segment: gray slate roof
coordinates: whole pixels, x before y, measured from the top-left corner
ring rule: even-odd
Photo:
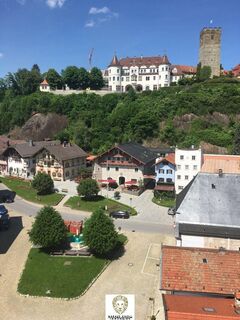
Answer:
[[[9,147],[6,151],[7,153],[7,150],[12,148],[16,150],[20,155],[22,158],[32,157],[42,149],[43,147],[51,145],[59,145],[61,144],[60,141],[39,141],[35,142],[35,140],[32,145],[28,142],[20,144],[13,145]]]
[[[86,157],[87,155],[85,151],[76,145],[74,144],[70,144],[72,145],[67,144],[65,147],[62,145],[49,145],[43,148],[47,150],[48,150],[50,154],[54,155],[58,160],[63,160],[61,161],[68,160],[82,157]]]
[[[128,142],[130,143],[121,144],[117,146],[117,147],[131,156],[136,159],[145,164],[157,158],[157,152],[155,152],[135,142]]]
[[[220,226],[229,226],[237,228],[240,228],[240,175],[234,174],[224,174],[220,177],[218,174],[206,173],[199,173],[188,187],[188,192],[183,193],[179,193],[180,201],[177,201],[177,206],[176,223],[202,224]]]

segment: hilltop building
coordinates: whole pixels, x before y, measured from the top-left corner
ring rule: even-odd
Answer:
[[[153,90],[157,90],[162,87],[169,87],[172,82],[177,82],[184,77],[192,77],[196,72],[196,68],[194,67],[179,65],[171,65],[167,56],[139,57],[125,58],[118,60],[116,53],[107,69],[108,85],[109,91],[118,92],[127,92],[132,86],[136,91]]]
[[[216,76],[220,76],[220,67],[221,39],[221,28],[217,27],[218,28],[207,27],[209,28],[203,28],[203,29],[200,34],[200,41],[199,60],[200,64],[201,62],[201,67],[206,66],[210,66],[211,68],[211,77]]]

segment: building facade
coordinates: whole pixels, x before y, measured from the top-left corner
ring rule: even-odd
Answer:
[[[182,191],[197,174],[201,169],[202,164],[203,160],[202,152],[201,148],[197,149],[195,149],[193,145],[191,149],[182,149],[176,148],[175,151],[175,161],[176,165],[175,178],[175,189],[177,194]]]
[[[50,87],[46,79],[45,79],[40,83],[40,87],[39,88],[41,92],[50,92]]]
[[[221,60],[220,62],[221,44],[221,28],[203,28],[203,29],[200,34],[200,41],[199,60],[200,64],[201,62],[201,67],[207,66],[211,67],[211,77],[216,76],[220,76],[220,68]]]

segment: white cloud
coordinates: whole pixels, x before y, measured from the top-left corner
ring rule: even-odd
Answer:
[[[51,8],[55,8],[57,7],[61,8],[64,4],[66,0],[46,0],[46,4]]]
[[[91,7],[89,10],[89,15],[101,15],[97,17],[95,17],[89,21],[85,24],[85,27],[93,27],[95,26],[103,23],[109,21],[114,18],[118,18],[119,14],[116,12],[111,11],[108,7],[105,6],[101,8]]]
[[[89,13],[90,14],[94,14],[92,15],[99,14],[105,14],[110,13],[110,9],[109,8],[105,6],[105,7],[100,8],[92,7],[90,8]]]
[[[4,55],[1,51],[0,54],[0,59],[4,57]]]
[[[92,20],[87,22],[86,21],[85,27],[91,28],[95,26],[95,22]]]

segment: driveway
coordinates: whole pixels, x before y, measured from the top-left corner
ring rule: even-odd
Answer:
[[[112,262],[104,272],[87,292],[84,296],[76,300],[69,301],[53,300],[45,298],[41,298],[23,297],[16,293],[17,284],[24,266],[30,247],[27,232],[34,218],[22,216],[23,227],[13,243],[5,254],[0,254],[0,302],[1,318],[5,320],[68,320],[77,319],[86,320],[93,319],[104,320],[105,295],[121,293],[135,294],[136,306],[136,319],[143,320],[148,319],[151,314],[151,301],[148,299],[154,297],[156,301],[160,301],[159,280],[159,258],[161,247],[161,243],[173,245],[175,238],[154,233],[146,234],[135,232],[129,232],[125,234],[128,236],[129,241],[127,245],[125,254],[117,260]],[[7,236],[7,233],[1,233],[0,237]],[[20,215],[16,212],[11,215],[19,216]],[[158,320],[162,319],[159,313]]]

